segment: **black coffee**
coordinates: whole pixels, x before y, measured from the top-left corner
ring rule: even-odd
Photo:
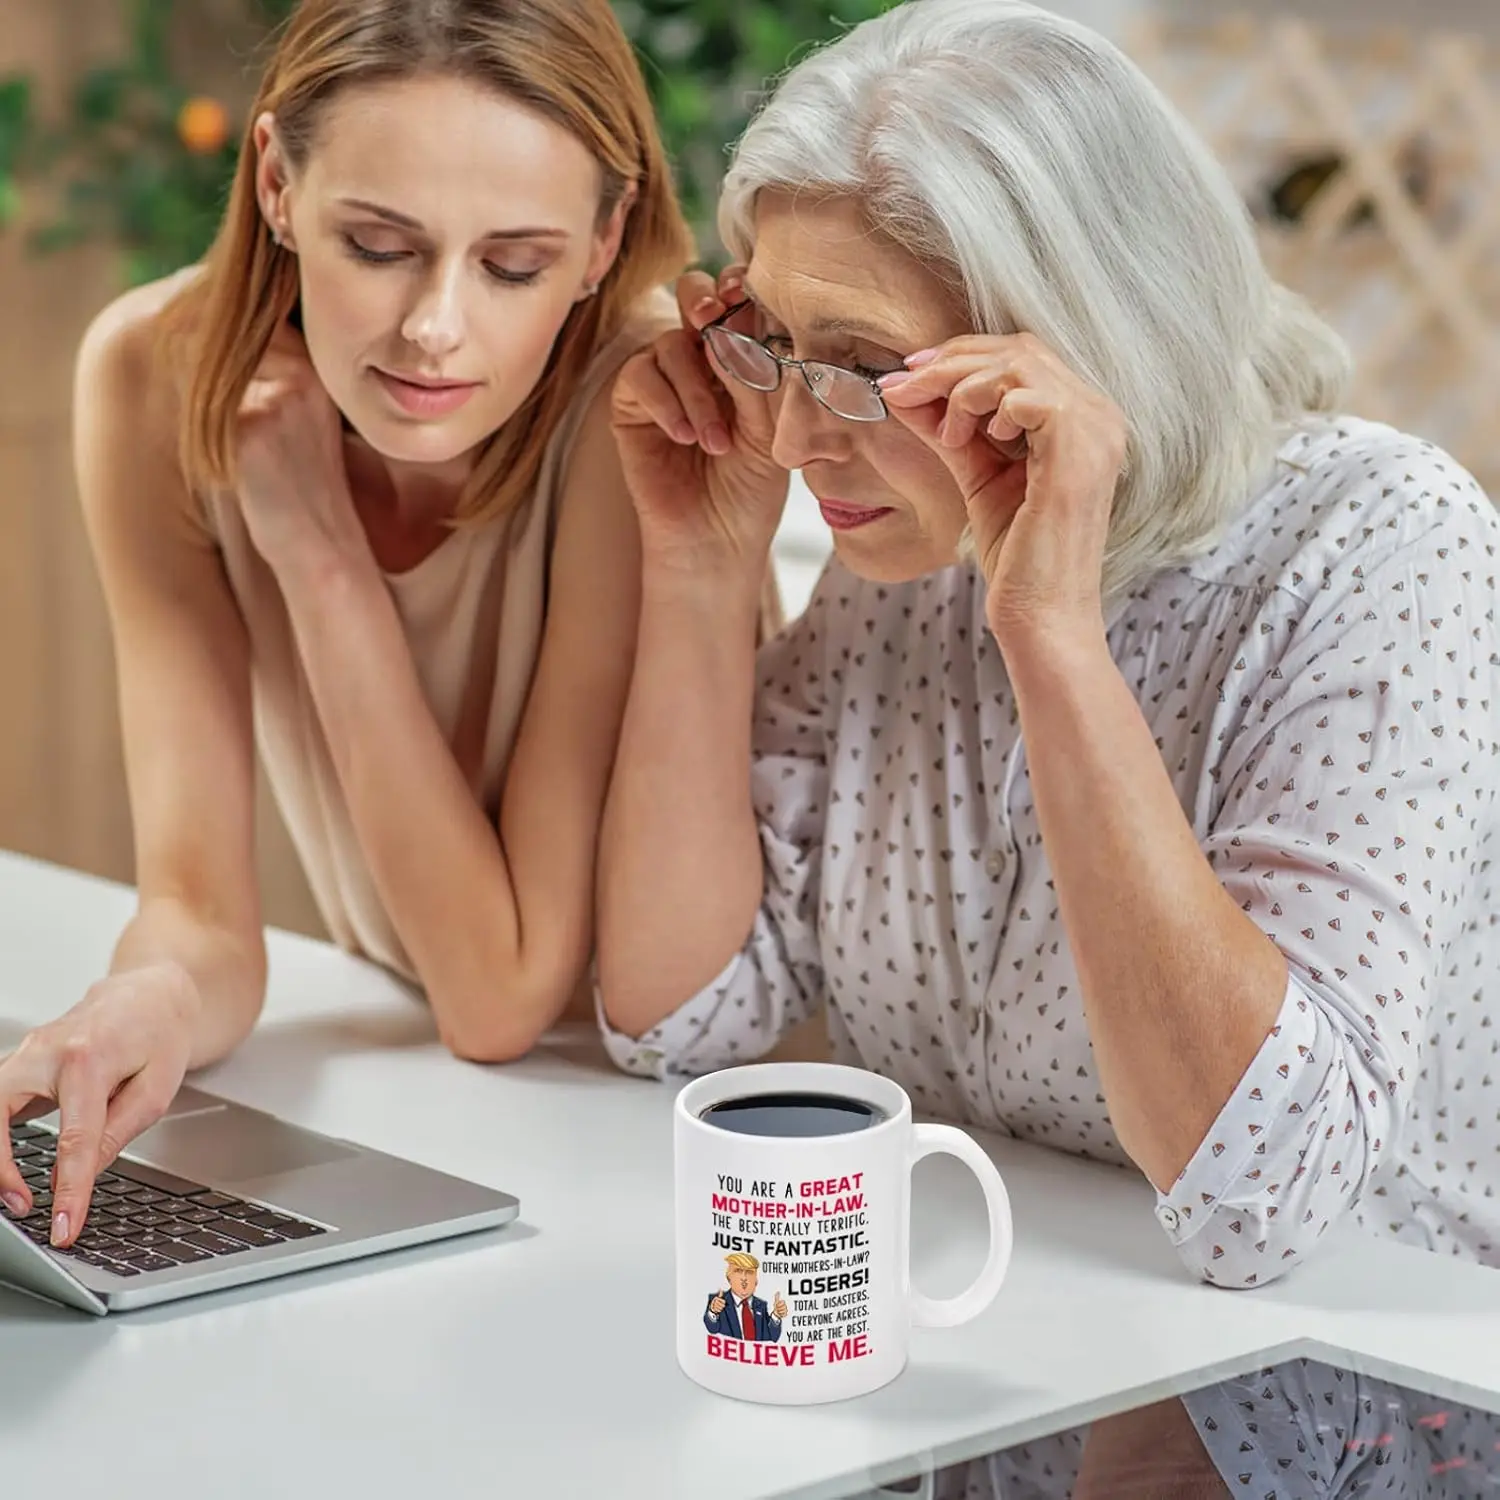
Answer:
[[[719,1128],[736,1133],[766,1137],[819,1137],[853,1133],[870,1128],[886,1119],[885,1112],[870,1103],[843,1096],[806,1092],[760,1094],[715,1104],[702,1111],[699,1118]]]

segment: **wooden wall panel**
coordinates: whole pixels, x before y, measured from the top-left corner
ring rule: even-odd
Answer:
[[[70,459],[71,375],[75,348],[90,319],[118,290],[116,258],[100,247],[42,259],[27,255],[20,232],[0,234],[0,845],[115,878],[132,878],[131,835],[117,725],[113,663],[105,615],[77,506]],[[124,6],[112,0],[0,0],[0,74],[22,69],[34,77],[48,105],[54,105],[83,67],[115,54]],[[232,98],[244,96],[246,36],[224,30],[238,8],[224,0],[207,0],[191,10],[183,43],[202,64],[187,68],[196,85]],[[262,878],[268,921],[317,932],[319,921],[272,802],[262,786],[260,815]]]

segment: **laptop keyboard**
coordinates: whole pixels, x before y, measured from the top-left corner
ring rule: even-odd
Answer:
[[[54,1132],[25,1124],[10,1126],[11,1153],[33,1196],[33,1211],[19,1221],[0,1204],[0,1215],[15,1221],[30,1240],[56,1254],[125,1278],[238,1254],[248,1250],[325,1234],[325,1227],[253,1202],[235,1198],[144,1165],[120,1160],[98,1175],[85,1227],[71,1248],[57,1249],[50,1247],[51,1187],[57,1140]]]

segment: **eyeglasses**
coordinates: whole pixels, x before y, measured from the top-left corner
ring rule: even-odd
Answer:
[[[701,335],[726,373],[755,391],[772,392],[780,386],[783,369],[799,370],[811,394],[822,406],[843,419],[858,422],[877,422],[889,415],[876,381],[856,371],[822,361],[793,359],[779,354],[753,335],[725,327],[731,318],[753,309],[753,304],[745,301],[730,308],[701,330]]]

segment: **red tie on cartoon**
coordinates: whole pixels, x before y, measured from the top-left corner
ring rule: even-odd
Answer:
[[[755,1321],[750,1299],[746,1298],[741,1305],[743,1339],[749,1341],[755,1341],[756,1337]]]

